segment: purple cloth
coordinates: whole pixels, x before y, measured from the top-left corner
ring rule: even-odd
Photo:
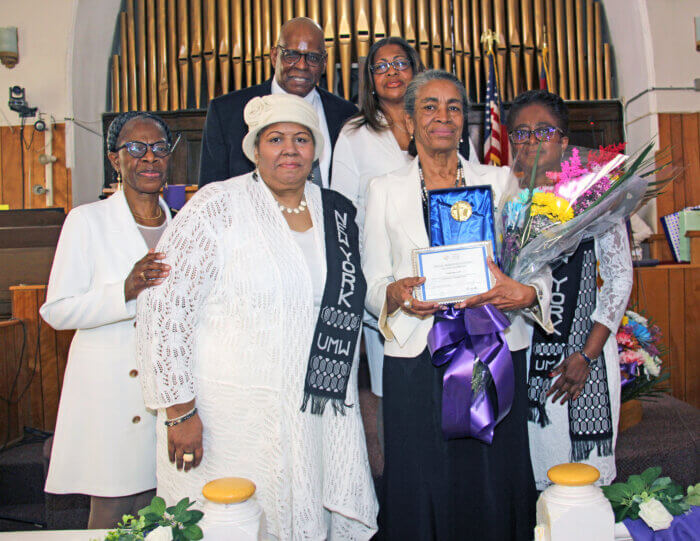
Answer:
[[[514,372],[511,355],[503,333],[511,323],[499,310],[489,304],[478,308],[468,308],[460,310],[450,308],[438,316],[428,336],[428,345],[434,366],[447,365],[443,378],[442,415],[442,432],[446,439],[472,437],[490,444],[493,438],[494,428],[511,410],[514,392]],[[485,390],[473,397],[472,386],[472,376],[477,359],[487,366],[495,385],[497,404],[492,404]]]
[[[182,184],[176,184],[172,185],[165,185],[163,188],[163,198],[171,209],[180,210],[184,205],[186,201],[186,185]]]
[[[683,515],[675,516],[669,528],[664,530],[654,531],[646,525],[642,519],[633,520],[624,518],[623,522],[634,541],[696,541],[700,539],[700,507],[694,505],[687,514]]]

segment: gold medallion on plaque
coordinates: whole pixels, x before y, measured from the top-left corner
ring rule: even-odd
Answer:
[[[451,207],[451,217],[455,220],[461,222],[467,221],[471,217],[472,213],[472,206],[468,202],[464,201],[456,201]]]

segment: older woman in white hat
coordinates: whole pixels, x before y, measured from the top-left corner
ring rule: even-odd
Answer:
[[[272,539],[369,539],[376,530],[377,505],[367,459],[357,391],[357,350],[366,288],[360,267],[355,209],[345,197],[308,182],[313,162],[322,152],[323,138],[314,109],[302,99],[291,95],[271,95],[249,101],[243,115],[250,129],[243,142],[244,153],[258,165],[254,172],[206,186],[183,208],[161,240],[158,250],[166,253],[171,272],[165,282],[139,298],[137,331],[146,405],[158,410],[157,490],[170,504],[185,496],[199,500],[203,484],[218,477],[243,476],[254,481]]]

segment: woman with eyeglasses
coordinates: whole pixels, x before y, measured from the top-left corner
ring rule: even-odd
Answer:
[[[415,49],[400,37],[388,37],[375,42],[369,50],[360,81],[360,112],[345,124],[335,145],[333,155],[332,188],[349,198],[358,210],[357,222],[362,232],[365,213],[367,185],[372,178],[384,175],[402,167],[414,159],[409,153],[411,142],[404,105],[404,98],[408,84],[424,67]],[[376,397],[382,397],[383,342],[374,317],[366,313],[363,333],[370,372],[371,390]],[[459,153],[473,163],[479,163],[475,150],[469,139],[466,124],[459,145]],[[375,475],[381,473],[381,463],[373,465]],[[377,446],[376,440],[368,437],[369,447]]]
[[[564,462],[584,462],[595,466],[600,472],[599,484],[610,484],[616,476],[614,454],[620,406],[620,377],[616,333],[626,308],[632,286],[633,270],[625,223],[621,222],[600,236],[583,240],[574,254],[553,270],[552,317],[555,333],[547,336],[534,327],[529,357],[528,387],[529,415],[528,429],[532,463],[537,487],[541,491],[550,484],[547,474],[548,468]],[[514,100],[508,118],[508,128],[517,167],[528,179],[534,165],[538,146],[541,150],[536,173],[536,187],[552,184],[546,173],[560,171],[560,164],[568,146],[568,109],[560,96],[541,90],[524,92]]]
[[[385,341],[383,405],[386,459],[380,505],[380,530],[388,540],[531,540],[536,497],[528,453],[527,432],[527,401],[525,383],[525,353],[529,345],[526,317],[548,327],[550,282],[544,272],[524,285],[504,276],[492,262],[488,263],[496,279],[491,290],[456,304],[455,308],[473,308],[487,304],[508,312],[512,323],[505,332],[505,340],[511,353],[514,388],[510,411],[495,428],[492,444],[473,438],[445,439],[442,422],[443,386],[447,365],[434,366],[428,346],[428,335],[447,307],[433,302],[423,302],[413,297],[413,290],[425,280],[416,275],[412,256],[415,249],[430,247],[428,197],[429,191],[447,188],[490,185],[496,202],[512,181],[507,169],[469,163],[456,152],[468,108],[465,86],[452,74],[439,70],[428,70],[413,78],[406,91],[405,106],[418,155],[407,166],[369,182],[363,243],[363,268],[368,286],[366,306],[377,317]],[[494,383],[487,383],[487,394],[499,393]]]
[[[123,188],[107,199],[75,208],[68,215],[62,229],[51,272],[45,302],[39,311],[45,321],[57,330],[76,329],[67,361],[45,491],[58,494],[78,493],[92,496],[87,528],[112,528],[125,513],[134,515],[151,501],[156,485],[156,459],[155,416],[144,405],[136,362],[135,326],[136,298],[144,290],[160,284],[169,273],[169,266],[160,261],[166,256],[155,251],[156,244],[170,220],[170,211],[158,194],[168,178],[168,167],[173,146],[171,133],[162,119],[149,113],[129,112],[117,116],[110,125],[107,138],[108,157]]]

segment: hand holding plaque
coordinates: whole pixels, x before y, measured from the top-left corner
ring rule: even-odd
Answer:
[[[494,278],[487,264],[488,259],[492,257],[492,244],[488,241],[483,241],[428,248],[413,251],[414,275],[426,278],[425,282],[414,289],[414,296],[421,301],[436,302],[443,304],[457,303],[469,297],[484,293],[490,289],[494,283]]]
[[[425,282],[414,290],[414,297],[422,301],[445,304],[456,303],[470,297],[484,293],[494,286],[494,277],[486,262],[493,257],[495,245],[493,200],[491,186],[474,186],[431,191],[428,196],[431,248],[414,250],[413,255],[414,275],[426,278]]]

